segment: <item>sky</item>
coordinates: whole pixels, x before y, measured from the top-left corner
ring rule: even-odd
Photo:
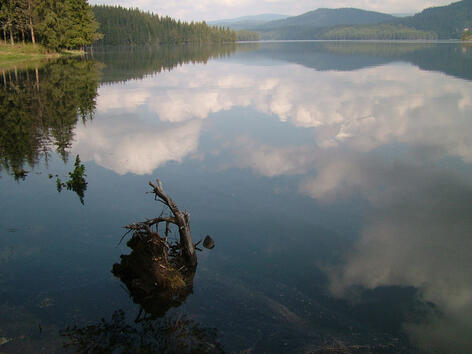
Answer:
[[[388,13],[416,13],[428,7],[446,5],[455,1],[451,0],[299,0],[295,1],[291,0],[89,0],[90,4],[120,5],[126,7],[135,7],[145,10],[183,20],[202,20],[209,21],[249,15],[256,15],[266,13],[273,13],[293,16],[319,8],[330,8],[351,7]]]

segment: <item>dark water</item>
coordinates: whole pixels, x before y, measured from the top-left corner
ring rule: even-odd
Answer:
[[[434,43],[384,43],[288,42],[216,47],[191,47],[131,50],[111,49],[86,60],[59,60],[31,70],[3,72],[0,78],[0,352],[59,352],[64,344],[76,339],[83,347],[138,352],[139,345],[169,335],[168,327],[184,328],[186,335],[212,342],[205,350],[222,348],[229,352],[383,352],[468,353],[472,346],[472,48],[460,44]],[[133,322],[139,311],[121,282],[111,274],[111,268],[129,248],[119,242],[126,224],[158,216],[163,208],[148,193],[147,181],[159,178],[180,207],[190,211],[194,241],[211,233],[217,247],[201,252],[191,292],[150,329]],[[83,203],[73,190],[56,191],[56,178],[66,181],[78,154],[85,166],[87,183]]]

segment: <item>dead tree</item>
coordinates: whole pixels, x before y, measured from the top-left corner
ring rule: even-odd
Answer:
[[[153,189],[151,193],[155,194],[155,199],[166,205],[172,214],[168,216],[162,216],[137,223],[131,224],[124,227],[129,230],[123,237],[127,235],[130,232],[143,232],[152,233],[152,227],[155,227],[155,232],[164,242],[167,246],[167,241],[170,230],[170,225],[174,225],[178,227],[180,241],[171,248],[175,249],[179,249],[186,266],[190,268],[195,268],[197,265],[196,246],[193,242],[191,234],[190,223],[190,216],[188,211],[181,211],[173,200],[164,192],[161,181],[157,179],[157,185],[150,181],[149,184]],[[165,236],[163,239],[159,234],[159,224],[165,223]]]
[[[166,233],[168,230],[169,223],[175,224],[179,228],[180,246],[182,249],[183,256],[188,266],[193,267],[197,267],[197,259],[195,247],[191,237],[190,220],[190,214],[186,211],[182,212],[177,206],[175,202],[164,192],[161,181],[157,178],[157,186],[151,182],[148,183],[152,188],[156,198],[169,208],[173,216],[164,220],[166,223]],[[158,224],[161,221],[157,221]]]

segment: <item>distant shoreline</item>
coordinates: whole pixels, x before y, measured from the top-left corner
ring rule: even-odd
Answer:
[[[272,43],[295,42],[348,42],[381,43],[458,43],[471,42],[458,39],[397,39],[393,40],[385,39],[279,39],[275,40],[273,39],[269,40],[250,41],[239,41],[236,43]]]

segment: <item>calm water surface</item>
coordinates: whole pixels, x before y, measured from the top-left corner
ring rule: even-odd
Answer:
[[[194,241],[210,233],[217,247],[200,252],[192,293],[154,322],[173,321],[196,327],[219,348],[218,343],[228,352],[332,352],[342,347],[344,352],[463,353],[472,352],[472,71],[472,47],[442,43],[382,43],[290,42],[239,45],[219,48],[193,47],[106,51],[86,60],[62,60],[31,69],[3,72],[0,81],[0,352],[57,352],[74,338],[86,346],[119,344],[135,352],[144,331],[134,320],[139,312],[123,284],[111,274],[111,267],[130,249],[119,243],[124,225],[160,215],[163,207],[148,194],[147,182],[160,177],[166,190],[191,216]],[[65,181],[78,154],[85,166],[88,183],[83,202],[73,190],[56,191],[56,176]]]

